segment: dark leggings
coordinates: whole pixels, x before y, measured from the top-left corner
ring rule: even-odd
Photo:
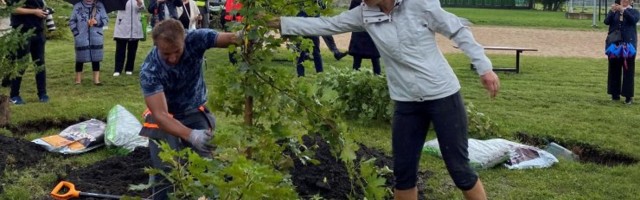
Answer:
[[[380,62],[379,58],[371,58],[372,66],[374,74],[379,75],[380,75],[381,71]],[[362,64],[363,57],[359,56],[353,56],[353,69],[358,70],[361,66],[361,62]]]
[[[15,60],[20,59],[30,54],[32,59],[38,67],[36,67],[36,73],[35,77],[36,81],[38,95],[41,96],[47,94],[46,87],[46,79],[45,56],[45,47],[46,39],[44,33],[41,31],[36,31],[27,41],[25,45],[21,48],[17,50],[16,54],[11,54],[10,59]],[[19,71],[20,76],[18,76],[11,80],[11,86],[10,97],[14,97],[19,96],[20,92],[22,77],[26,71],[24,70]]]
[[[132,72],[134,66],[138,45],[138,39],[131,40],[127,39],[115,39],[116,43],[115,71],[114,72],[121,73],[124,65],[125,67],[125,71]],[[126,52],[126,66],[125,63],[125,50]]]
[[[96,72],[100,71],[100,62],[91,62],[92,64],[92,69],[95,73]],[[80,62],[76,62],[75,69],[76,72],[82,72],[83,70],[83,64],[85,63]]]
[[[402,102],[396,101],[396,108],[394,114],[392,128],[392,147],[394,162],[394,175],[396,179],[395,189],[404,190],[412,188],[416,186],[419,162],[422,150],[430,123],[433,123],[444,162],[449,173],[457,187],[465,191],[472,189],[478,179],[478,177],[470,166],[468,156],[468,137],[467,118],[465,109],[461,95],[458,92],[450,96],[444,98],[420,102]]]

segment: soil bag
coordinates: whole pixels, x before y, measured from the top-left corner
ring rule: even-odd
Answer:
[[[473,169],[487,169],[506,162],[505,167],[512,169],[542,168],[551,166],[558,161],[552,154],[534,147],[502,139],[492,139],[486,140],[468,139],[468,149],[470,164]],[[437,139],[433,139],[425,143],[423,147],[423,152],[433,156],[442,157]]]
[[[148,144],[148,138],[140,136],[139,135],[142,126],[136,117],[128,111],[121,105],[115,105],[109,112],[107,119],[107,123],[105,133],[105,142],[107,146],[112,146],[123,147],[131,152],[137,147],[141,146],[146,148]]]
[[[475,139],[468,139],[468,148],[470,164],[472,168],[477,169],[486,169],[491,168],[497,165],[505,162],[509,157],[508,153],[511,146],[518,145],[517,143],[502,139],[479,140]],[[433,156],[442,157],[439,146],[438,142],[435,138],[425,143],[423,148],[423,152]]]
[[[548,152],[537,148],[536,147],[526,146],[523,145],[509,150],[509,160],[504,164],[506,168],[513,169],[519,169],[542,168],[546,168],[558,162],[557,158]]]
[[[69,126],[57,135],[47,136],[31,141],[42,146],[50,152],[56,152],[66,154],[77,154],[86,152],[102,146],[104,145],[104,132],[106,125],[104,122],[95,119],[91,119]]]

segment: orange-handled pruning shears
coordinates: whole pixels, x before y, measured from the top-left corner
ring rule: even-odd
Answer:
[[[77,191],[75,188],[74,184],[71,183],[66,181],[61,181],[61,182],[57,184],[55,188],[52,190],[50,194],[54,199],[59,200],[66,200],[74,198],[79,198],[80,196],[87,197],[95,197],[102,198],[115,199],[119,199],[122,197],[121,196],[105,194],[101,194],[86,192]],[[62,191],[67,191],[66,193],[62,194],[59,193]]]

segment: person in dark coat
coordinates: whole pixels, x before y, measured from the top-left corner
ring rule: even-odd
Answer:
[[[153,27],[159,22],[168,19],[172,18],[174,19],[178,19],[177,9],[183,5],[182,0],[150,0],[148,8],[147,8],[149,13],[152,14],[151,26]]]
[[[380,55],[373,41],[368,33],[364,31],[360,32],[352,32],[348,53],[353,57],[353,69],[357,70],[361,67],[362,59],[371,59],[374,74],[380,75],[381,71],[380,62]],[[361,5],[363,0],[352,0],[349,9],[350,10]]]
[[[40,0],[27,0],[23,2],[16,0],[8,0],[6,5],[13,6],[20,3],[21,5],[15,9],[12,13],[10,20],[11,27],[16,31],[23,33],[33,30],[33,35],[31,35],[20,49],[9,56],[9,59],[15,61],[19,60],[30,54],[38,69],[35,76],[39,101],[42,102],[48,102],[49,100],[46,89],[45,49],[46,40],[44,31],[45,29],[45,25],[44,20],[49,14],[45,7],[44,1]],[[25,104],[25,102],[20,96],[19,90],[21,86],[22,76],[25,73],[25,69],[19,71],[20,75],[12,79],[6,78],[3,81],[3,86],[6,84],[11,86],[10,95],[10,99],[13,104]]]
[[[605,25],[609,25],[609,29],[608,33],[611,33],[617,29],[619,29],[622,37],[622,41],[615,42],[612,44],[606,44],[607,48],[619,48],[622,50],[619,55],[609,54],[608,58],[608,70],[607,93],[611,95],[612,100],[616,101],[620,100],[620,96],[625,96],[625,104],[632,104],[634,93],[635,53],[625,53],[631,47],[637,50],[637,36],[636,23],[638,23],[640,15],[639,12],[631,7],[630,0],[617,0],[611,7],[611,9],[604,20]]]
[[[320,51],[320,43],[319,36],[304,36],[303,38],[311,40],[313,42],[312,53],[314,65],[317,73],[323,72],[323,64],[322,57]],[[303,63],[306,60],[310,59],[309,52],[307,51],[301,51],[299,56],[297,60],[297,73],[298,77],[305,76],[305,71]],[[309,17],[309,15],[303,10],[301,10],[297,15],[297,16],[302,17]],[[319,15],[314,15],[316,16],[311,16],[314,17],[319,17]],[[298,49],[300,49],[299,45],[298,44]]]

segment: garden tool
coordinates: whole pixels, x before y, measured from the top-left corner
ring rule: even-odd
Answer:
[[[86,192],[77,191],[73,183],[65,181],[61,181],[50,193],[53,198],[57,200],[66,200],[74,198],[85,197],[93,197],[111,199],[119,199],[122,197],[116,195],[102,194]],[[62,194],[59,193],[62,191],[66,191],[66,193]]]

